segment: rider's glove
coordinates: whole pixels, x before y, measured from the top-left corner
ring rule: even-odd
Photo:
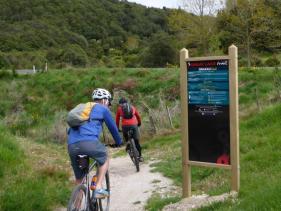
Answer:
[[[110,144],[109,146],[112,148],[118,148],[123,146],[123,143],[119,144],[119,145],[115,143],[116,144]]]
[[[138,123],[138,127],[142,126],[141,125],[141,123]]]
[[[118,145],[116,143],[116,145],[118,148],[123,146],[124,144],[124,142],[122,142],[122,143]]]
[[[118,146],[115,144],[110,144],[109,146],[112,148],[116,148]]]

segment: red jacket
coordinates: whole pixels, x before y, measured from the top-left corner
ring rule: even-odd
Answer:
[[[133,117],[130,119],[124,119],[123,116],[123,112],[121,106],[118,106],[117,112],[116,115],[116,123],[118,129],[119,127],[120,116],[121,118],[122,116],[122,126],[126,126],[135,125],[141,124],[141,119],[139,114],[137,110],[134,106],[130,105],[132,106],[133,113]]]

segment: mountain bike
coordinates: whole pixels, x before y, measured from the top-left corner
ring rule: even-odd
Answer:
[[[136,167],[137,172],[139,172],[140,168],[139,165],[139,153],[136,147],[135,141],[133,137],[134,132],[133,131],[131,128],[128,132],[128,142],[126,148],[126,150],[130,157],[132,161]]]
[[[79,155],[78,154],[77,159],[79,163],[79,167],[85,174],[85,175],[81,183],[82,184],[77,185],[72,192],[71,197],[68,204],[67,211],[104,211],[102,210],[107,211],[109,210],[110,200],[110,195],[106,198],[100,199],[95,198],[93,192],[95,192],[90,189],[91,178],[90,173],[93,173],[97,175],[98,171],[98,163],[94,159],[90,159],[92,160],[92,164],[90,166],[90,161],[89,156],[85,155]],[[103,188],[104,188],[110,193],[110,185],[109,174],[107,170],[102,187]]]

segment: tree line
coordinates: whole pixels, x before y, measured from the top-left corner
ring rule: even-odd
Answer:
[[[30,67],[34,65],[43,68],[45,62],[56,68],[71,66],[83,67],[88,66],[125,67],[160,67],[172,65],[178,65],[178,52],[181,47],[189,48],[194,56],[217,54],[225,53],[229,45],[233,43],[239,47],[241,65],[262,65],[266,62],[271,65],[279,64],[278,56],[281,46],[281,17],[281,6],[273,0],[226,0],[225,5],[214,11],[212,5],[205,2],[215,2],[210,0],[186,0],[186,4],[177,9],[158,8],[150,8],[123,0],[80,0],[18,0],[10,1],[0,0],[0,68],[9,68],[13,69]],[[267,61],[261,60],[265,54]],[[195,8],[192,10],[184,10],[187,8]],[[202,9],[197,11],[196,6]]]

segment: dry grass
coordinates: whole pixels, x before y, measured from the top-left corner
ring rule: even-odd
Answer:
[[[71,171],[70,162],[67,154],[67,150],[65,146],[61,146],[52,144],[40,144],[33,141],[31,141],[25,138],[18,138],[20,145],[24,151],[27,156],[28,164],[29,162],[31,167],[32,165],[33,170],[36,171],[40,172],[45,175],[54,175],[55,172],[61,171],[68,172],[69,175],[71,175]]]

